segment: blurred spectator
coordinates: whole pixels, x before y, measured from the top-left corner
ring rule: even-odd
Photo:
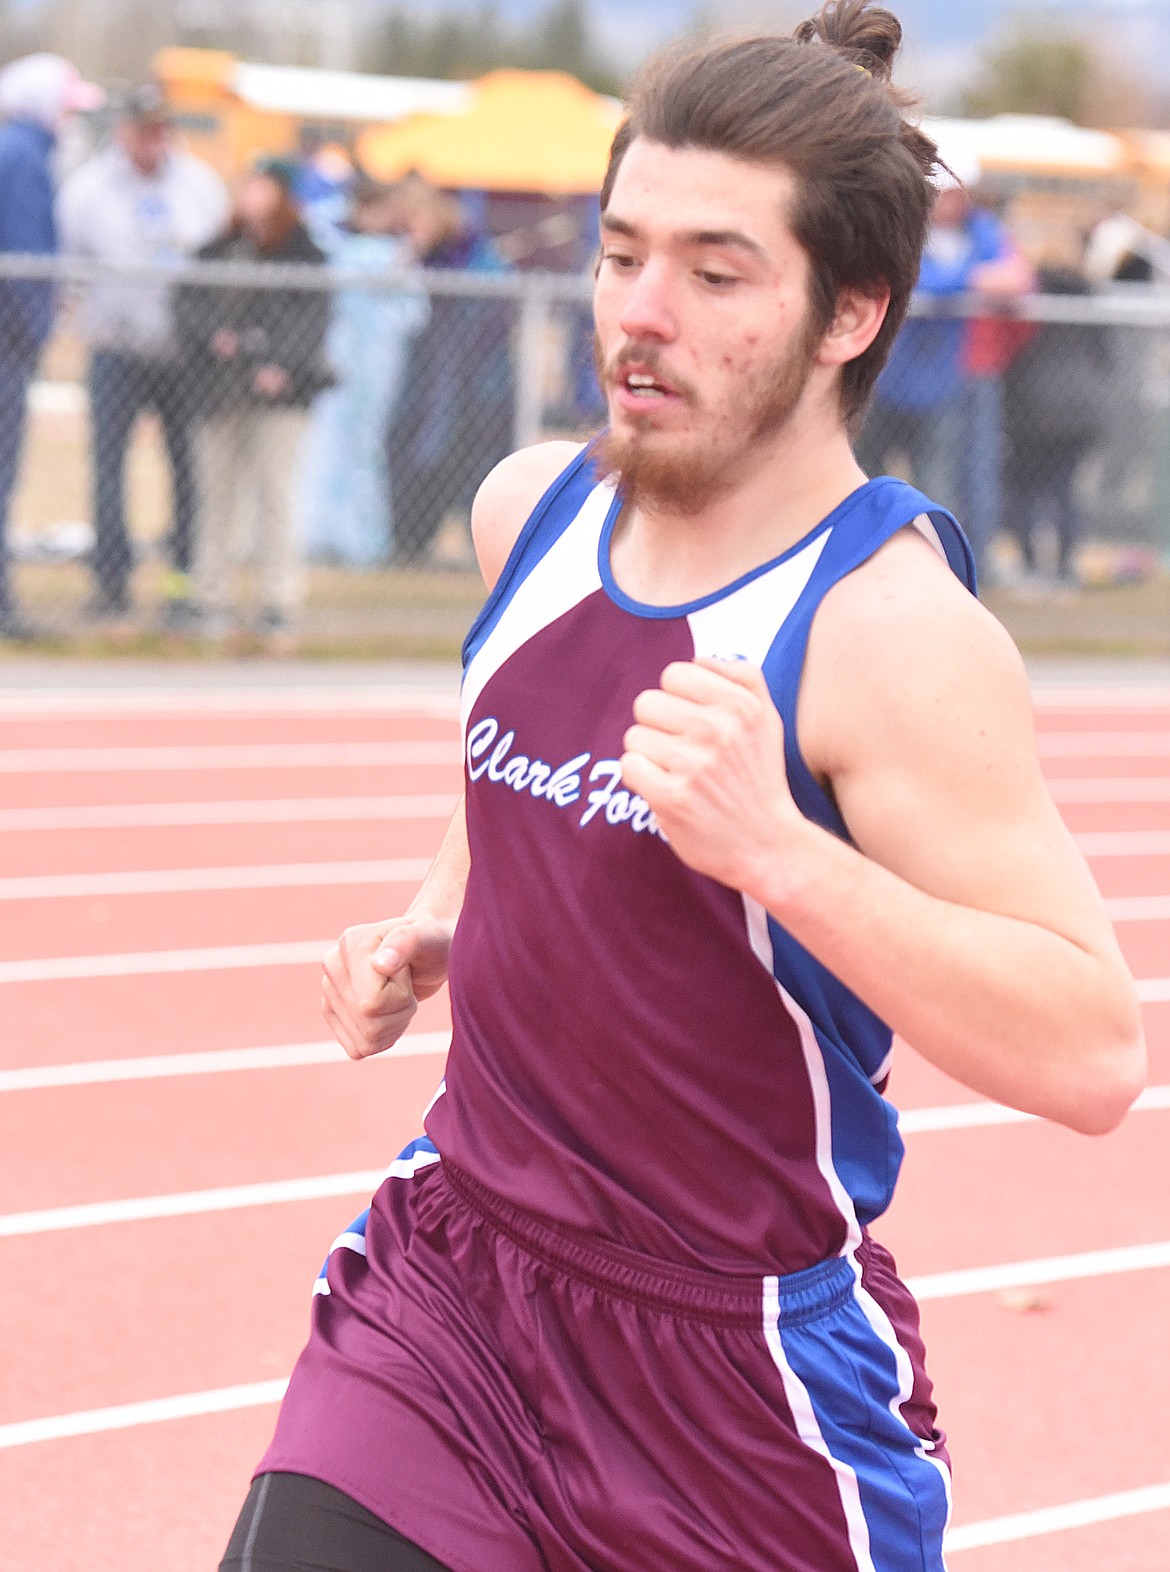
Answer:
[[[388,434],[394,521],[394,562],[414,566],[426,559],[443,520],[454,510],[468,511],[477,483],[512,448],[513,386],[510,349],[514,310],[511,302],[438,294],[431,297],[430,318],[412,347],[401,397]],[[494,273],[504,271],[506,266],[488,237],[474,229],[457,197],[428,186],[416,177],[409,184],[409,229],[416,256],[424,268]]]
[[[1104,536],[1150,542],[1158,533],[1154,520],[1154,489],[1155,411],[1149,394],[1157,373],[1158,338],[1145,328],[1115,325],[1109,331],[1111,369],[1108,408],[1102,459],[1096,477],[1093,528]],[[1089,284],[1101,288],[1170,282],[1170,243],[1124,212],[1114,211],[1102,216],[1087,238],[1084,265]]]
[[[91,430],[95,593],[89,609],[97,617],[121,617],[128,611],[133,555],[125,517],[126,454],[138,416],[151,409],[160,420],[171,477],[172,517],[166,544],[170,572],[165,583],[164,624],[179,627],[190,610],[189,589],[195,506],[188,372],[177,353],[170,288],[162,279],[134,278],[93,282],[84,288],[79,326],[90,350],[88,378]],[[222,230],[229,212],[229,196],[219,176],[201,160],[174,146],[167,108],[159,89],[147,85],[132,92],[122,107],[111,144],[76,169],[64,182],[57,202],[62,245],[68,253],[114,263],[174,265]]]
[[[98,107],[105,98],[100,89],[82,81],[74,66],[58,55],[36,54],[14,61],[0,71],[0,253],[52,255],[58,249],[53,207],[53,157],[57,139],[71,111]],[[24,639],[36,634],[17,604],[10,577],[7,541],[8,515],[16,480],[25,429],[28,395],[39,355],[52,327],[53,286],[46,281],[0,279],[0,639]]]
[[[354,166],[344,148],[329,140],[318,127],[308,126],[301,128],[292,192],[311,237],[327,253],[331,252],[346,221],[351,191],[355,180]]]
[[[1084,271],[1088,283],[1098,285],[1114,282],[1151,282],[1157,279],[1163,282],[1170,280],[1170,242],[1122,211],[1112,211],[1102,216],[1088,234],[1084,258]]]
[[[258,629],[273,652],[292,648],[296,614],[303,598],[304,576],[290,506],[297,456],[312,398],[331,382],[323,359],[330,304],[325,290],[192,284],[181,287],[176,296],[178,327],[195,397],[198,520],[194,580],[198,626],[206,637],[223,638],[234,622],[233,572],[246,540],[256,560],[260,603]],[[202,261],[323,265],[325,256],[309,237],[291,193],[296,167],[286,160],[268,157],[257,164],[239,189],[234,217],[226,232],[197,253]]]
[[[427,297],[416,289],[346,287],[335,293],[326,351],[337,382],[315,402],[306,439],[301,487],[301,537],[309,557],[367,568],[390,558],[393,536],[386,430],[402,387],[410,341],[428,319]],[[347,227],[338,228],[329,259],[342,270],[385,278],[403,267],[410,257],[402,192],[369,182],[355,190]]]
[[[1007,520],[1019,543],[1025,568],[1032,575],[1039,567],[1035,536],[1046,520],[1055,526],[1057,541],[1057,580],[1075,584],[1075,553],[1080,539],[1080,518],[1074,488],[1077,470],[1104,434],[1110,365],[1108,330],[1100,326],[1074,323],[1043,323],[1012,362],[1004,379],[1004,409],[1009,449],[1006,470]],[[1071,268],[1041,270],[1038,284],[1043,293],[1088,296],[1091,292],[1084,275]]]
[[[1004,429],[1003,378],[1013,360],[1035,334],[1035,324],[1003,315],[971,318],[966,325],[962,358],[965,381],[966,442],[964,471],[960,491],[959,514],[973,549],[978,571],[986,577],[989,548],[1004,524],[1003,490],[1006,449]],[[1011,302],[1036,289],[1036,277],[1032,265],[1020,251],[1005,224],[1002,234],[1003,254],[973,270],[971,287],[1009,310]]]
[[[915,483],[933,499],[961,513],[965,490],[963,456],[968,438],[965,429],[967,377],[964,356],[968,325],[960,318],[926,316],[909,319],[896,339],[856,445],[858,461],[870,475],[884,473],[894,455],[903,454],[909,461]],[[1003,273],[1015,267],[1018,254],[1004,226],[992,213],[975,205],[967,188],[980,179],[978,162],[951,154],[951,171],[942,176],[917,287],[920,296],[940,298],[984,290],[1003,292]],[[978,557],[988,541],[972,540]]]

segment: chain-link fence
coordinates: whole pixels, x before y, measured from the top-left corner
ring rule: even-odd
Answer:
[[[7,628],[65,640],[193,641],[207,649],[255,644],[376,652],[450,653],[479,601],[466,526],[476,484],[505,452],[545,435],[590,433],[604,418],[593,372],[588,280],[557,275],[404,273],[386,276],[272,263],[117,267],[74,260],[0,256],[0,508],[6,517]],[[988,578],[1014,581],[1091,572],[1103,549],[1146,570],[1170,551],[1170,297],[1145,288],[1095,296],[1039,292],[1006,309],[971,299],[918,301],[856,443],[866,469],[905,474],[958,513],[974,539]]]
[[[1144,286],[1119,286],[1094,294],[1070,271],[1041,274],[1042,290],[1014,301],[997,303],[975,297],[916,299],[855,444],[859,460],[868,473],[899,472],[957,513],[972,541],[984,583],[1028,590],[1046,583],[1073,586],[1157,574],[1170,564],[1170,294]]]

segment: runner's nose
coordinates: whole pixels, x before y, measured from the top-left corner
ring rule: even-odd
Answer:
[[[673,305],[671,284],[665,268],[648,261],[632,281],[619,318],[619,326],[629,339],[635,341],[655,340],[664,343],[673,342],[679,330]]]

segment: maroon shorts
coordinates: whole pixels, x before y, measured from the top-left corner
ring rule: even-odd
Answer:
[[[729,1277],[673,1267],[591,1238],[570,1235],[511,1206],[422,1149],[394,1166],[366,1216],[336,1241],[315,1299],[312,1335],[295,1369],[271,1446],[258,1469],[305,1473],[339,1488],[456,1572],[939,1572],[949,1500],[947,1467],[922,1366],[913,1302],[882,1249],[867,1239],[858,1252],[785,1277]]]

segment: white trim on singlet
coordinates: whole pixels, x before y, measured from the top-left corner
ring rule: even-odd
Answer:
[[[768,927],[768,914],[761,904],[741,892],[749,941],[753,952],[769,973],[789,1015],[797,1029],[813,1104],[816,1165],[846,1226],[846,1237],[841,1253],[850,1254],[861,1244],[862,1234],[853,1200],[836,1169],[833,1154],[832,1099],[822,1051],[811,1018],[775,976],[775,959]]]
[[[740,658],[761,667],[781,626],[787,619],[807,585],[833,530],[820,531],[803,549],[724,597],[687,614],[696,656]]]
[[[911,527],[915,528],[939,554],[945,562],[949,562],[940,536],[933,522],[927,514],[919,514],[911,522]]]
[[[469,714],[491,677],[531,638],[602,587],[597,558],[600,533],[614,497],[614,484],[607,481],[596,486],[588,495],[574,519],[518,585],[499,620],[475,654],[464,673],[461,700],[461,723],[465,733]]]

